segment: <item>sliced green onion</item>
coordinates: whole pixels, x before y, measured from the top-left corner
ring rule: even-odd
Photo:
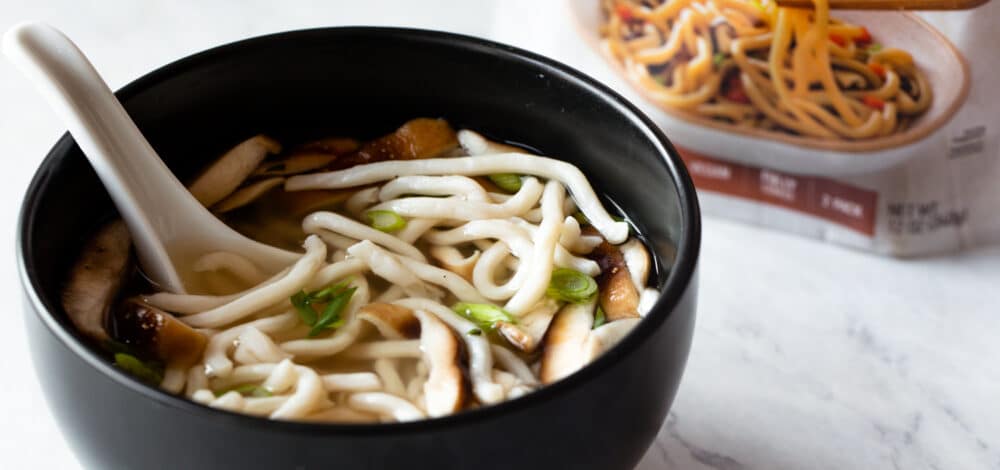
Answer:
[[[864,50],[868,53],[873,54],[879,52],[883,49],[882,45],[878,43],[874,43],[870,45]]]
[[[234,391],[245,397],[268,397],[272,396],[271,391],[264,387],[253,384],[246,384],[215,392],[216,397],[220,397],[232,391]]]
[[[489,175],[488,178],[497,186],[501,189],[509,193],[514,193],[520,190],[522,186],[521,176],[516,174],[508,173],[499,174]]]
[[[308,325],[314,325],[317,319],[317,315],[314,309],[310,305],[311,301],[308,294],[303,290],[290,297],[290,301],[297,312],[302,322]]]
[[[346,307],[357,288],[353,287],[341,291],[335,294],[327,304],[318,320],[317,320],[308,334],[309,337],[313,337],[321,333],[323,330],[337,328],[343,325],[344,320],[341,316],[341,312]]]
[[[548,297],[574,303],[584,303],[590,301],[596,294],[598,289],[596,281],[589,276],[580,272],[566,268],[558,268],[553,271],[546,293]]]
[[[343,290],[348,286],[352,279],[348,277],[348,279],[313,292],[309,294],[309,303],[317,303],[328,302],[333,296],[335,294]]]
[[[473,321],[483,330],[494,330],[496,322],[516,323],[516,319],[509,313],[497,306],[490,304],[481,304],[460,302],[451,307],[455,312]]]
[[[722,52],[717,52],[713,57],[713,63],[716,67],[717,66],[721,65],[725,60],[727,56],[726,54]]]
[[[332,285],[327,287],[311,293],[309,295],[310,303],[315,302],[323,302],[327,301],[332,297],[335,292],[341,289],[346,286]]]
[[[123,353],[116,353],[114,356],[115,365],[137,378],[152,385],[159,385],[163,379],[163,368],[157,364],[144,362],[131,354]]]
[[[475,336],[479,336],[482,335],[483,331],[481,329],[477,328],[473,328],[468,331],[467,334]]]
[[[366,214],[371,226],[376,229],[385,232],[392,232],[397,231],[405,227],[406,223],[405,219],[393,211],[385,210],[375,210],[373,211],[368,211]]]
[[[586,225],[587,225],[591,222],[589,220],[582,212],[578,211],[571,215],[581,226]]]
[[[592,329],[595,329],[607,323],[607,318],[605,313],[602,307],[599,304],[596,309],[595,316]]]
[[[352,279],[348,279],[316,291],[308,293],[303,290],[290,297],[290,301],[304,324],[313,327],[308,334],[311,338],[326,329],[336,328],[343,325],[343,319],[339,316],[357,288],[346,289]],[[318,315],[312,305],[318,303],[327,303],[322,313]]]

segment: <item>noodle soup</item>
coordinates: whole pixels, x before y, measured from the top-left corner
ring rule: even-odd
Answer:
[[[618,342],[641,320],[659,294],[653,286],[654,261],[628,224],[608,212],[580,170],[570,164],[487,139],[471,130],[455,131],[443,120],[421,118],[409,121],[392,133],[365,143],[348,138],[327,138],[286,149],[278,142],[261,134],[242,142],[213,163],[189,187],[194,196],[234,228],[265,243],[303,252],[298,261],[279,273],[265,273],[235,252],[204,253],[191,261],[199,277],[189,284],[190,294],[165,293],[144,282],[131,262],[129,235],[119,220],[102,228],[88,244],[68,279],[63,303],[76,328],[109,348],[117,365],[146,382],[208,406],[275,419],[344,422],[406,421],[442,416],[519,397],[575,372]]]

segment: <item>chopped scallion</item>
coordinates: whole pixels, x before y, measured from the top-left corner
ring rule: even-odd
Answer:
[[[488,178],[497,186],[501,189],[509,193],[514,193],[520,190],[522,186],[522,181],[520,175],[509,173],[499,174],[489,175]]]
[[[574,303],[582,303],[590,301],[596,294],[598,289],[596,281],[593,278],[575,270],[566,268],[556,268],[551,275],[550,283],[546,291],[547,297]]]
[[[479,336],[482,335],[483,331],[481,329],[477,328],[473,328],[468,331],[467,334],[475,336]]]
[[[350,278],[338,283],[316,291],[308,293],[303,290],[290,297],[290,301],[304,324],[312,327],[308,334],[309,337],[314,337],[326,329],[338,328],[344,323],[340,313],[349,302],[357,288],[347,288],[350,282]],[[319,315],[312,305],[326,303],[326,305]]]
[[[352,279],[348,279],[339,283],[332,285],[309,294],[310,303],[315,303],[328,302],[333,296],[335,294],[345,289]]]
[[[713,63],[716,67],[717,66],[721,65],[725,60],[727,56],[726,54],[722,52],[717,52],[713,57]]]
[[[290,301],[293,306],[294,307],[303,323],[310,325],[315,324],[317,316],[315,311],[310,306],[311,301],[308,295],[305,291],[301,291],[291,296]]]
[[[386,210],[374,210],[366,212],[366,215],[372,227],[383,232],[392,232],[400,230],[406,226],[406,221],[398,214],[392,211]]]
[[[312,327],[308,334],[309,337],[313,337],[321,333],[323,330],[336,328],[342,326],[344,320],[341,316],[341,312],[346,307],[357,288],[353,287],[336,293],[323,310],[322,314]]]
[[[594,321],[592,329],[595,329],[607,323],[607,318],[605,313],[602,307],[599,304],[596,309]]]
[[[234,391],[245,397],[268,397],[272,396],[272,392],[265,387],[253,384],[246,384],[215,392],[216,397],[220,397],[228,393]]]
[[[130,354],[124,353],[116,353],[114,356],[115,365],[139,379],[152,385],[159,385],[163,379],[163,366],[150,362],[145,362]]]
[[[872,54],[879,52],[883,49],[882,45],[878,43],[874,43],[870,45],[865,49],[867,53]]]
[[[493,330],[497,322],[517,323],[515,318],[509,313],[497,306],[489,304],[481,304],[460,302],[451,307],[455,312],[473,321],[483,330]]]
[[[582,213],[582,212],[578,211],[571,215],[581,226],[586,225],[590,223],[588,218]]]

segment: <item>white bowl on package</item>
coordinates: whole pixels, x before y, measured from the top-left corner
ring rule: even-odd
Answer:
[[[907,129],[889,136],[858,141],[840,141],[803,137],[757,129],[745,129],[723,122],[686,114],[657,104],[645,98],[646,91],[625,77],[623,67],[605,53],[599,31],[602,21],[599,0],[567,0],[569,13],[587,44],[616,72],[617,82],[611,84],[635,101],[663,128],[678,147],[706,156],[753,166],[800,174],[836,176],[869,173],[892,167],[918,155],[930,153],[943,154],[947,151],[942,138],[934,138],[962,104],[968,92],[970,75],[966,61],[950,42],[938,31],[911,13],[874,11],[834,11],[831,16],[856,24],[866,25],[875,37],[886,46],[904,49],[912,54],[917,65],[927,76],[934,94],[931,107]]]

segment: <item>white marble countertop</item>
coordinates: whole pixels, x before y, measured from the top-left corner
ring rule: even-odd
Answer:
[[[704,224],[699,313],[692,354],[672,412],[639,469],[1000,469],[1000,246],[971,251],[955,256],[903,261],[855,252],[805,239],[707,217]],[[566,42],[575,40],[558,17],[561,0],[431,1],[300,1],[296,2],[234,1],[199,2],[194,0],[77,2],[65,0],[7,1],[0,8],[0,26],[4,29],[20,20],[41,19],[60,27],[79,43],[115,88],[160,65],[202,49],[254,35],[298,28],[348,24],[377,24],[425,27],[485,36],[553,56],[590,72],[598,67],[592,57],[566,54]],[[78,466],[46,407],[31,368],[19,308],[11,308],[0,334],[1,384],[0,468],[74,468]],[[0,140],[6,150],[0,208],[5,225],[0,260],[4,299],[20,298],[13,254],[15,222],[21,196],[37,165],[64,128],[6,61],[0,61]]]

